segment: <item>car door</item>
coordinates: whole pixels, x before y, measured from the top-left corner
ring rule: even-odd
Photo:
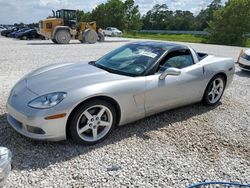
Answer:
[[[146,77],[145,105],[146,115],[150,115],[158,112],[188,104],[201,100],[203,93],[203,68],[201,64],[195,63],[191,52],[188,48],[183,50],[176,50],[168,53],[164,59],[160,63],[155,74]],[[162,80],[158,78],[164,70],[171,67],[177,68],[181,70],[181,74],[177,76],[171,75],[166,76],[166,78]]]

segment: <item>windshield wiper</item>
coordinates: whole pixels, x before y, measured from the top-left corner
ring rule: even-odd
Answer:
[[[95,67],[95,61],[91,61],[87,63],[90,65],[94,65]]]
[[[99,64],[94,64],[96,63],[92,64],[94,66],[104,70],[111,73],[115,73],[115,70],[112,69],[101,65]]]

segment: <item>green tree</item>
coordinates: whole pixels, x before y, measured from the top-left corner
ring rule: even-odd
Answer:
[[[140,30],[142,26],[141,17],[139,10],[139,6],[135,4],[134,0],[126,0],[124,3],[124,24],[123,28],[127,30]]]
[[[174,14],[174,21],[173,21],[171,26],[170,29],[173,30],[194,30],[194,22],[195,18],[193,14],[189,11],[176,10]]]
[[[222,8],[221,0],[213,0],[208,6],[206,9],[199,11],[201,12],[197,15],[196,20],[195,26],[196,30],[203,30],[207,28],[208,26],[209,20],[210,22],[213,18],[213,15],[215,11],[221,8]]]
[[[104,3],[97,6],[92,12],[92,18],[97,21],[99,26],[104,27],[111,26],[123,29],[124,23],[124,17],[125,19],[124,12],[124,3],[120,0],[108,0],[107,3]]]
[[[209,38],[209,42],[214,43],[230,45],[236,45],[245,46],[246,42],[246,35],[250,30],[250,1],[248,0],[230,0],[226,3],[225,7],[214,12],[214,16],[213,20],[209,22],[209,27],[207,31],[210,33]]]
[[[147,14],[142,17],[143,27],[143,29],[162,30],[169,29],[172,24],[173,20],[173,11],[169,11],[168,8],[169,7],[165,4],[161,4],[163,5],[156,4],[153,8],[146,13]]]
[[[90,12],[86,12],[86,14],[84,11],[78,10],[76,12],[76,16],[77,22],[87,22],[92,21],[92,16]]]

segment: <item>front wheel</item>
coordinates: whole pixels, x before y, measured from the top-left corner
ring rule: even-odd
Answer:
[[[92,44],[96,43],[98,39],[98,35],[97,35],[96,31],[95,31],[92,29],[89,29],[85,30],[83,34],[84,36],[83,37],[85,42]]]
[[[22,39],[23,40],[27,40],[28,39],[27,36],[23,36]]]
[[[219,75],[217,75],[210,81],[205,91],[203,98],[203,102],[207,105],[212,106],[217,104],[220,100],[224,92],[225,86],[225,80],[223,76]]]
[[[71,38],[71,36],[68,30],[61,30],[57,31],[55,35],[55,39],[58,44],[68,44],[70,42]]]
[[[78,108],[74,113],[71,118],[69,124],[70,122],[69,132],[72,139],[77,143],[87,145],[92,145],[102,141],[109,135],[116,123],[116,115],[114,107],[109,103],[105,101],[99,100],[95,100],[88,102]]]

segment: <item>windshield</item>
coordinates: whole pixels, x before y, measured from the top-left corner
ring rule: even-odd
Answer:
[[[128,44],[111,52],[103,57],[97,61],[96,60],[95,66],[106,70],[110,72],[124,75],[133,76],[140,76],[144,74],[162,55],[165,51],[163,48],[159,47],[154,47],[147,45],[132,44]]]

